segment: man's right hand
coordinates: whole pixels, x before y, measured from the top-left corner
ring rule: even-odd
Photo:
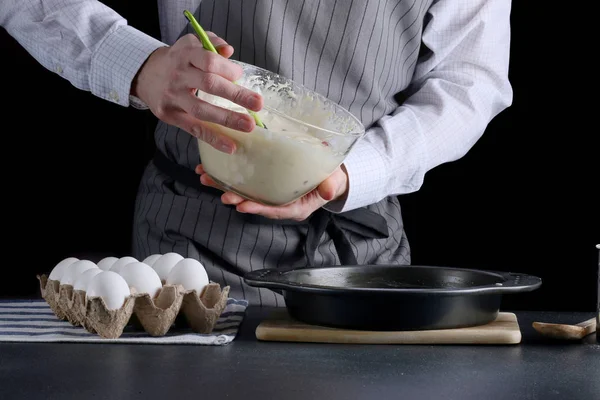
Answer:
[[[235,130],[249,132],[255,128],[255,122],[252,116],[224,109],[199,99],[195,95],[196,89],[227,99],[247,109],[259,111],[263,104],[262,96],[232,82],[242,77],[243,72],[241,67],[227,60],[233,53],[233,48],[222,39],[209,32],[209,36],[219,55],[204,49],[199,39],[193,34],[184,35],[173,46],[159,48],[151,54],[139,71],[132,84],[131,94],[145,102],[156,117],[171,125],[177,126],[221,151],[232,154],[235,150],[235,141],[213,129],[205,121],[225,126]]]

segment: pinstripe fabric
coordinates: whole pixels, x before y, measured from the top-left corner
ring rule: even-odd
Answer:
[[[423,17],[432,0],[310,0],[300,1],[278,0],[203,0],[196,14],[201,25],[222,37],[237,50],[232,57],[287,76],[335,101],[358,117],[367,128],[399,106],[394,96],[407,87],[415,67],[423,24]],[[198,163],[197,148],[183,144],[191,140],[185,131],[161,132],[157,134],[158,146],[177,161],[192,168]],[[191,28],[187,25],[183,33],[192,33]]]
[[[0,342],[76,342],[99,343],[129,343],[168,344],[221,345],[226,345],[234,340],[242,323],[248,302],[229,298],[227,303],[212,332],[207,334],[193,333],[190,328],[182,328],[169,331],[166,335],[159,337],[151,336],[134,328],[126,327],[121,336],[115,339],[108,339],[89,332],[80,326],[74,326],[67,321],[59,320],[44,300],[6,300],[0,299]]]
[[[143,176],[135,212],[133,250],[135,258],[142,259],[150,254],[174,251],[186,256],[199,259],[205,267],[211,279],[222,284],[231,286],[233,298],[249,300],[250,304],[284,305],[282,298],[269,290],[252,288],[243,284],[241,276],[248,271],[264,268],[275,268],[279,266],[303,266],[308,263],[303,248],[307,232],[307,226],[260,224],[247,221],[247,216],[223,205],[218,197],[176,184],[150,164]],[[410,251],[404,231],[398,200],[392,197],[367,208],[384,216],[388,222],[389,239],[367,239],[350,232],[346,232],[360,264],[388,263],[393,264],[410,264]],[[314,258],[316,265],[339,264],[339,259],[329,235],[324,233]]]
[[[511,0],[157,0],[162,40],[156,40],[128,25],[126,20],[96,0],[4,0],[0,9],[0,25],[46,68],[69,80],[74,86],[121,106],[146,107],[130,96],[131,80],[149,54],[159,47],[172,44],[184,33],[192,33],[181,10],[193,10],[203,25],[221,35],[236,49],[235,58],[281,73],[333,99],[361,119],[368,132],[344,160],[350,183],[347,199],[325,206],[335,212],[349,211],[366,205],[386,218],[394,235],[384,242],[351,235],[358,262],[409,262],[409,252],[403,232],[401,213],[396,199],[389,196],[419,191],[427,171],[463,156],[484,132],[489,122],[512,102],[512,90],[508,77]],[[144,175],[136,203],[134,249],[138,258],[168,248],[186,255],[196,255],[208,265],[212,279],[238,285],[232,291],[261,304],[281,301],[273,296],[239,286],[239,274],[260,266],[303,265],[302,243],[308,234],[300,226],[258,226],[220,204],[220,200],[173,183],[150,166]],[[171,160],[192,168],[200,161],[195,140],[188,134],[160,122],[156,131],[156,144]],[[338,261],[330,239],[325,235],[317,251],[316,262]],[[396,97],[401,93],[404,98],[401,105]]]
[[[475,144],[493,118],[512,103],[512,88],[508,78],[511,0],[505,0],[196,0],[157,0],[162,40],[151,37],[129,25],[123,17],[97,0],[4,0],[0,9],[0,23],[35,59],[79,88],[119,105],[148,108],[143,102],[130,95],[132,79],[148,56],[159,47],[174,44],[183,31],[192,32],[181,10],[194,10],[204,25],[218,32],[237,48],[236,58],[278,71],[331,97],[360,117],[367,126],[366,136],[356,144],[344,162],[350,181],[348,196],[342,201],[328,203],[324,208],[336,212],[350,211],[380,201],[387,196],[411,193],[420,189],[426,173],[437,166],[459,159]],[[196,158],[195,149],[184,144],[191,138],[168,131],[160,140],[178,141],[176,146],[164,144],[176,160],[185,160],[186,165]],[[402,94],[403,100],[399,106],[396,96]]]
[[[407,87],[415,62],[424,13],[430,1],[414,0],[307,0],[302,2],[269,0],[204,0],[196,14],[200,24],[222,37],[237,50],[232,58],[255,64],[290,77],[337,102],[357,115],[367,127],[398,106],[392,95]],[[213,280],[232,287],[232,296],[247,299],[251,304],[284,305],[281,296],[269,290],[252,288],[243,284],[241,275],[254,269],[307,265],[307,255],[302,251],[308,228],[304,226],[261,225],[247,220],[245,216],[223,205],[217,197],[174,182],[150,164],[143,177],[136,206],[134,244],[135,256],[141,259],[150,254],[173,251],[200,259]],[[394,196],[367,207],[387,218],[390,237],[386,239],[368,239],[346,231],[358,261],[362,264],[391,263],[410,264],[410,252],[404,231],[399,203]],[[158,148],[177,163],[193,168],[200,161],[196,141],[188,133],[159,121],[155,136]],[[317,264],[339,264],[339,258],[329,236],[324,233],[314,258]],[[182,34],[190,32],[187,27]]]

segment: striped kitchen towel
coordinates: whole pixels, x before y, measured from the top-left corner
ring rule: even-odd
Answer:
[[[226,306],[211,334],[198,334],[188,330],[180,329],[169,331],[164,337],[152,337],[144,332],[129,330],[127,326],[122,335],[116,339],[105,339],[95,334],[88,333],[84,328],[71,325],[68,321],[62,321],[57,318],[44,300],[0,300],[0,342],[81,342],[112,343],[179,344],[214,345],[224,345],[232,342],[235,338],[244,317],[248,302],[244,300],[237,300],[229,298]]]

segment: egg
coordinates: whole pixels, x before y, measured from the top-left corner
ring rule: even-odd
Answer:
[[[77,261],[79,261],[79,259],[75,257],[69,257],[60,261],[52,270],[48,278],[49,280],[53,280],[60,281],[67,267]]]
[[[160,258],[162,254],[152,254],[144,259],[142,262],[152,267],[155,262]]]
[[[182,285],[186,291],[189,290],[196,290],[200,295],[205,286],[209,284],[208,276],[204,267],[198,260],[190,258],[185,258],[178,262],[171,270],[166,280],[166,284],[171,285]]]
[[[156,296],[162,287],[162,283],[158,275],[154,269],[148,265],[142,262],[133,262],[122,267],[119,274],[124,278],[130,288],[135,288],[136,293],[148,293],[152,299]]]
[[[104,271],[99,268],[91,268],[79,274],[75,281],[73,285],[73,290],[79,290],[86,291],[90,281],[96,275]]]
[[[164,254],[157,259],[152,266],[152,267],[157,273],[162,281],[166,281],[167,277],[174,266],[180,261],[185,258],[178,253],[170,252],[165,254]]]
[[[121,308],[127,298],[131,293],[128,285],[124,278],[117,273],[112,271],[102,271],[102,272],[93,277],[89,283],[86,292],[88,300],[95,297],[101,297],[105,303],[108,310],[116,310]]]
[[[98,268],[96,264],[89,260],[78,260],[67,267],[60,281],[61,285],[73,285],[75,281],[79,276],[80,274],[89,269]]]
[[[130,256],[125,256],[120,258],[111,266],[110,271],[114,272],[118,274],[123,266],[128,264],[132,262],[137,262],[139,261],[135,258]]]
[[[97,264],[98,268],[104,271],[109,271],[110,269],[118,259],[118,258],[113,256],[109,256],[100,260]]]

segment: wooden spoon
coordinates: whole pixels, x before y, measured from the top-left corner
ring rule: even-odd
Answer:
[[[534,329],[545,336],[557,339],[572,340],[579,340],[596,331],[596,319],[595,317],[575,325],[539,322],[533,322]]]

